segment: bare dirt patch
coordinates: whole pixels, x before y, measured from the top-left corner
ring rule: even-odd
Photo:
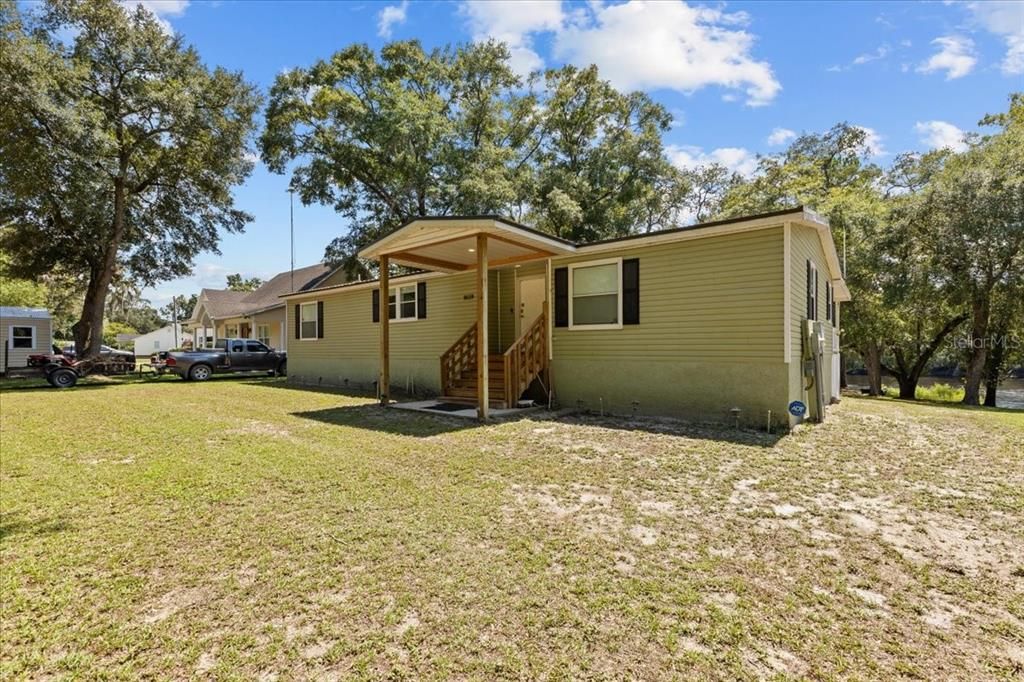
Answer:
[[[151,605],[144,610],[142,617],[143,623],[154,624],[169,618],[182,611],[202,603],[208,597],[208,592],[202,588],[175,588],[161,596]]]

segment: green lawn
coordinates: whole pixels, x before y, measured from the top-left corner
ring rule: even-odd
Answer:
[[[0,392],[0,547],[2,600],[0,678],[325,678],[829,678],[1020,679],[1024,665],[1024,415],[850,398],[833,411],[829,423],[785,437],[660,422],[570,417],[548,421],[540,417],[485,426],[377,408],[364,398],[290,388],[280,380],[218,380],[200,384],[168,379]]]

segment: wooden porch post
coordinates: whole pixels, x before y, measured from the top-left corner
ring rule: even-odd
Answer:
[[[488,420],[489,402],[488,331],[487,317],[488,307],[487,303],[488,285],[488,242],[486,233],[479,233],[476,240],[477,262],[476,294],[477,308],[477,376],[478,398],[478,415],[481,420]]]
[[[379,291],[380,359],[380,373],[378,386],[381,405],[387,406],[389,402],[390,369],[389,364],[389,268],[390,263],[388,254],[379,257]]]

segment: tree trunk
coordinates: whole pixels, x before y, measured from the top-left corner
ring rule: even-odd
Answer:
[[[869,341],[866,350],[864,358],[867,373],[869,388],[869,394],[873,396],[878,396],[882,394],[881,379],[881,352],[878,343],[874,341]]]
[[[984,405],[990,407],[997,407],[997,393],[1006,358],[1006,348],[1008,328],[1008,323],[1004,320],[997,324],[993,337],[993,346],[988,355],[985,368],[985,391]]]
[[[904,376],[902,375],[897,377],[899,385],[899,398],[906,400],[916,400],[916,390],[919,380],[919,375],[912,374]]]
[[[81,319],[72,327],[76,345],[76,360],[96,359],[100,354],[102,342],[104,315],[107,297],[117,264],[117,256],[124,231],[125,197],[124,181],[115,180],[114,195],[114,212],[111,237],[107,244],[99,268],[92,268],[83,304]]]
[[[980,389],[984,374],[988,348],[989,303],[986,297],[981,299],[976,298],[972,305],[972,321],[970,333],[970,349],[965,378],[965,392],[963,403],[969,405],[979,405]]]
[[[108,266],[91,273],[83,303],[81,318],[72,328],[75,337],[76,351],[76,358],[80,360],[87,359],[93,359],[99,356],[103,340],[103,326],[106,302],[113,276],[116,260]],[[105,265],[109,259],[105,257],[104,261]]]
[[[846,373],[846,353],[842,352],[840,354],[840,389],[847,389],[848,385]]]
[[[985,386],[986,390],[984,405],[988,407],[997,407],[997,393],[999,381],[997,376],[996,378],[991,376],[986,378]]]

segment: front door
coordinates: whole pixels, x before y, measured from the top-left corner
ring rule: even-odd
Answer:
[[[537,275],[518,279],[517,304],[518,313],[516,321],[516,332],[518,338],[537,318],[542,313],[545,296],[545,275]]]

